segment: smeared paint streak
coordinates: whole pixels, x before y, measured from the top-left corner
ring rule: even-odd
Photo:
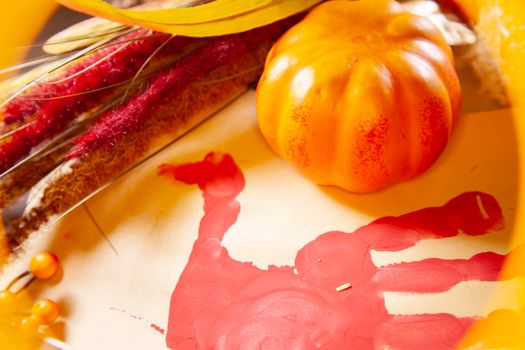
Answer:
[[[264,271],[251,264],[232,259],[222,244],[223,235],[235,223],[241,207],[236,197],[245,186],[244,177],[230,156],[210,153],[200,162],[177,166],[163,165],[158,172],[188,184],[197,184],[202,191],[204,200],[204,215],[200,223],[199,233],[188,262],[172,295],[166,341],[171,349],[329,349],[369,349],[387,347],[394,349],[451,349],[462,337],[473,320],[448,314],[394,315],[387,314],[383,291],[405,291],[415,293],[434,293],[448,290],[461,281],[474,280],[492,281],[497,278],[504,256],[493,253],[480,253],[471,258],[453,260],[433,259],[376,267],[371,260],[371,251],[399,251],[413,246],[422,239],[436,239],[455,236],[460,232],[470,235],[481,235],[504,226],[500,207],[492,196],[478,192],[464,193],[441,207],[431,207],[397,217],[384,217],[351,233],[328,232],[309,243],[296,254],[295,266],[271,267]],[[351,284],[351,288],[338,288],[347,283]]]
[[[165,329],[164,329],[157,325],[153,323],[151,323],[150,326],[152,328],[158,332],[163,335],[165,335]]]
[[[116,308],[114,307],[110,307],[109,310],[114,311],[116,311],[127,314],[130,317],[137,320],[143,320],[143,317],[133,314],[130,313],[123,309]]]
[[[134,314],[130,314],[130,313],[123,309],[112,307],[111,306],[108,310],[115,311],[126,314],[132,318],[133,319],[141,321],[147,321],[147,320],[140,316]],[[150,324],[150,328],[151,328],[163,335],[165,335],[165,329],[152,322]]]

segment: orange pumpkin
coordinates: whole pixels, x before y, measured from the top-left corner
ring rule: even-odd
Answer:
[[[257,113],[261,131],[273,149],[306,176],[319,184],[336,185],[352,192],[371,192],[398,181],[408,179],[426,170],[437,158],[444,148],[459,114],[461,101],[461,90],[454,68],[451,50],[441,34],[427,19],[406,13],[398,2],[383,0],[329,1],[317,7],[302,21],[290,30],[275,44],[266,61],[265,70],[257,89]]]

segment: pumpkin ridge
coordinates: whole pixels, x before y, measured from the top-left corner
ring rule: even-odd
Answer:
[[[345,108],[344,101],[340,98],[335,101],[331,114],[333,118],[337,118],[336,123],[340,126],[336,128],[337,131],[332,141],[336,145],[336,149],[346,149],[344,139],[347,138],[348,133],[344,126],[341,119],[344,118],[344,113],[338,110],[342,108]],[[349,64],[348,70],[345,75],[345,79],[341,81],[342,91],[345,91],[351,83],[355,65],[359,60],[358,56],[352,60]],[[333,183],[337,184],[344,183],[344,179],[340,178],[345,175],[336,170],[332,172],[331,170]],[[335,163],[346,164],[346,160],[342,159],[342,155],[347,153],[339,151],[340,152],[335,152],[335,158],[332,162],[332,168],[335,169]],[[348,172],[349,169],[345,169],[344,173]],[[344,97],[345,92],[343,92]]]
[[[460,113],[462,96],[461,95],[461,88],[459,80],[455,73],[453,61],[448,60],[446,55],[440,50],[438,45],[428,40],[422,39],[410,41],[413,44],[417,44],[422,43],[430,45],[426,50],[423,48],[419,48],[416,46],[408,47],[404,47],[404,51],[418,56],[428,62],[432,67],[445,85],[450,103],[451,111],[451,125],[450,130],[455,125]],[[434,55],[442,55],[440,59]]]
[[[405,106],[412,102],[413,97],[407,96],[401,100],[405,110],[409,109],[409,116],[407,120],[408,129],[414,131],[408,134],[409,156],[408,164],[410,170],[405,173],[404,179],[412,177],[419,174],[428,168],[433,162],[437,156],[432,155],[425,151],[426,146],[422,131],[428,132],[427,128],[423,127],[416,128],[415,125],[421,125],[421,118],[423,114],[421,110],[422,107],[429,108],[430,101],[427,100],[430,97],[447,105],[449,113],[452,111],[447,89],[445,85],[430,63],[416,55],[407,52],[403,52],[406,56],[410,56],[419,60],[422,65],[418,65],[418,68],[423,67],[427,70],[432,71],[439,79],[430,79],[436,86],[440,93],[445,94],[445,98],[431,94],[425,98],[419,101],[419,106]],[[407,79],[411,78],[407,70],[403,70],[403,74],[398,72],[404,91],[411,90],[410,86],[414,81],[408,82]],[[446,141],[441,145],[437,145],[439,149],[435,153],[439,154],[446,143]],[[431,89],[433,87],[425,83],[421,84]],[[420,75],[414,74],[416,78],[416,83]],[[415,65],[407,63],[408,66],[415,67]],[[436,125],[425,125],[429,127]],[[435,139],[431,141],[437,142]],[[447,135],[450,133],[447,130]],[[431,130],[434,132],[437,130]]]
[[[416,15],[405,12],[403,13],[399,13],[391,19],[386,29],[387,35],[394,41],[402,41],[402,42],[414,40],[425,40],[437,46],[438,50],[446,54],[447,58],[451,61],[453,61],[453,54],[451,49],[441,32],[440,32],[430,20],[422,16]],[[408,30],[411,32],[394,32],[397,31],[404,30]],[[404,24],[409,26],[404,28],[399,24]],[[405,19],[407,23],[398,23]]]
[[[277,87],[280,100],[274,100],[271,106],[265,105],[257,104],[257,114],[269,114],[265,111],[261,111],[262,108],[271,108],[270,116],[276,119],[269,122],[259,123],[262,134],[271,135],[268,139],[269,143],[274,152],[287,159],[285,152],[286,147],[282,143],[284,132],[283,120],[290,114],[290,106],[279,102],[290,100],[290,91],[289,87],[285,87],[281,88]],[[286,79],[289,82],[289,76],[293,76],[297,65],[297,61],[289,58],[293,56],[279,54],[279,58],[275,60],[267,60],[264,72],[257,87],[257,95],[266,94],[266,90],[261,87],[269,85],[274,86],[276,80]]]
[[[427,68],[433,72],[439,79],[435,79],[434,81],[438,82],[441,87],[442,92],[445,98],[441,100],[445,103],[445,107],[449,113],[443,114],[447,117],[448,123],[446,123],[447,127],[447,135],[450,135],[452,128],[454,124],[454,114],[460,111],[455,111],[452,104],[452,100],[449,88],[445,82],[447,80],[442,77],[439,69],[437,69],[435,64],[427,57],[419,54],[406,51],[407,54],[414,56],[420,59],[427,64]],[[453,69],[453,67],[450,68]]]
[[[302,148],[305,145],[293,135],[294,128],[290,127],[290,123],[294,118],[294,114],[298,112],[296,109],[299,104],[294,95],[292,86],[294,83],[294,79],[287,79],[290,86],[282,91],[280,91],[280,96],[284,97],[282,101],[290,101],[289,104],[276,102],[275,105],[279,111],[278,113],[278,120],[276,134],[277,134],[276,143],[279,154],[286,159],[293,162],[293,154],[294,155],[302,159],[302,164],[295,163],[295,165],[303,168],[309,163],[308,159],[305,159],[305,153]],[[289,76],[295,76],[298,70],[296,66],[292,67],[288,66],[282,77]],[[308,126],[303,123],[302,127],[306,128]]]
[[[396,182],[406,179],[403,175],[411,168],[410,158],[412,141],[407,130],[410,130],[412,121],[410,117],[410,106],[408,106],[405,95],[406,95],[402,75],[397,74],[398,72],[392,68],[387,58],[382,62],[391,76],[392,88],[392,93],[396,102],[397,110],[397,117],[399,129],[399,136],[397,146],[400,155],[397,161],[398,172],[396,178],[391,179]]]
[[[440,69],[436,68],[437,64],[433,62],[426,56],[420,53],[410,50],[402,50],[406,53],[417,57],[428,64],[429,68],[438,76],[440,80],[443,84],[445,88],[444,91],[446,95],[446,101],[449,101],[448,106],[449,114],[447,115],[448,123],[448,134],[450,134],[455,123],[454,116],[457,111],[454,111],[450,90],[445,82],[447,78],[442,76],[443,74]]]

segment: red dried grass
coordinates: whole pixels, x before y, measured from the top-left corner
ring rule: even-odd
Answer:
[[[57,84],[42,84],[29,91],[30,97],[62,97],[70,95],[76,95],[69,97],[36,101],[28,100],[27,94],[16,98],[7,105],[4,114],[5,123],[17,121],[33,116],[26,127],[17,132],[9,139],[0,146],[0,172],[5,171],[30,152],[32,148],[63,131],[77,116],[105,102],[116,89],[107,89],[95,92],[89,92],[131,79],[152,53],[164,42],[169,39],[170,35],[155,33],[148,30],[138,30],[119,39],[123,43],[113,45],[91,55],[87,58],[74,63],[53,79],[58,80],[79,72],[124,45],[123,49],[73,78],[65,80]],[[171,40],[162,50],[164,55],[180,51],[195,39],[179,37]],[[133,41],[128,41],[139,37],[146,37]]]

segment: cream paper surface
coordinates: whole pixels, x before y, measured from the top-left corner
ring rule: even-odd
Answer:
[[[60,222],[33,237],[22,255],[7,267],[0,279],[0,285],[4,285],[14,276],[24,270],[31,256],[42,249],[52,251],[60,257],[64,270],[63,278],[58,284],[36,283],[29,290],[35,298],[49,298],[59,302],[63,316],[55,327],[73,349],[165,349],[164,336],[152,328],[152,323],[166,329],[170,296],[186,263],[197,233],[203,203],[199,189],[156,176],[157,168],[162,163],[181,163],[201,160],[210,151],[230,152],[246,176],[246,189],[240,194],[241,212],[238,221],[226,235],[224,242],[234,260],[252,261],[258,266],[292,264],[297,250],[324,232],[335,230],[350,232],[378,217],[402,214],[425,207],[441,205],[461,193],[474,190],[486,192],[496,197],[502,207],[507,224],[506,230],[481,237],[466,236],[423,242],[402,252],[375,252],[373,258],[377,266],[392,262],[419,260],[426,257],[467,258],[480,251],[506,252],[515,213],[517,189],[517,152],[511,113],[507,110],[468,114],[463,116],[444,154],[429,171],[412,181],[396,185],[375,194],[354,195],[335,188],[320,187],[303,178],[270,150],[257,129],[254,92],[249,92],[171,147],[87,202],[87,207],[112,245],[105,240],[82,206]],[[511,291],[520,287],[516,282],[464,282],[445,294],[412,296],[393,292],[386,295],[387,308],[391,313],[408,314],[427,312],[449,312],[461,316],[483,315],[497,307],[513,307],[516,302]],[[508,286],[509,293],[486,305],[489,295],[499,283]]]

